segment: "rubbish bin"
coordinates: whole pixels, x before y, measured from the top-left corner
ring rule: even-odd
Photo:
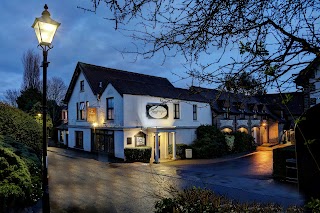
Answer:
[[[185,149],[185,154],[186,158],[192,158],[192,149]]]

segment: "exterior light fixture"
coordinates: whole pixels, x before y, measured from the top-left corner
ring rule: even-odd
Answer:
[[[42,155],[43,159],[42,180],[42,184],[43,196],[42,200],[43,206],[43,212],[50,212],[49,192],[48,181],[47,145],[47,128],[46,124],[47,116],[47,68],[49,64],[47,60],[48,51],[52,48],[51,44],[57,29],[61,24],[50,18],[50,14],[48,11],[48,7],[45,3],[44,10],[40,18],[36,18],[32,26],[34,28],[39,45],[43,51],[43,60],[42,64],[43,70],[43,89],[42,108],[43,130],[43,139],[42,143],[43,147],[42,151],[43,151]]]
[[[42,16],[38,18],[36,18],[32,26],[34,29],[40,46],[51,46],[51,44],[57,29],[60,25],[61,24],[55,21],[56,20],[51,19],[50,14],[48,10],[48,7],[45,3],[44,9],[46,9],[42,12]]]

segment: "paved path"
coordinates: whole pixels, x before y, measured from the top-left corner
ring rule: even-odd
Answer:
[[[285,206],[293,204],[303,204],[303,199],[293,186],[275,182],[271,179],[272,167],[270,163],[271,151],[253,153],[244,157],[234,156],[230,159],[221,159],[213,161],[199,160],[201,161],[192,160],[165,162],[158,164],[132,163],[110,163],[103,155],[96,158],[91,155],[63,149],[49,147],[49,181],[50,199],[52,212],[154,212],[154,203],[160,196],[168,196],[172,187],[180,189],[186,187],[197,186],[206,187],[212,189],[217,193],[226,194],[230,197],[243,201],[251,201],[258,200],[264,202],[277,202]]]

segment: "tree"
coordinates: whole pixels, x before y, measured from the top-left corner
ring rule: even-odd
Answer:
[[[220,84],[221,90],[225,89],[226,91],[231,92],[238,94],[239,93],[247,95],[261,95],[266,93],[266,90],[261,83],[261,81],[262,80],[253,78],[252,76],[245,72],[242,72],[237,75],[226,75],[224,81]]]
[[[19,91],[15,89],[8,89],[7,91],[6,89],[5,96],[5,102],[11,106],[17,107],[18,106],[17,103],[17,99],[20,95],[20,91]]]
[[[34,53],[32,50],[29,50],[23,54],[22,61],[24,69],[23,81],[22,86],[22,90],[25,90],[31,88],[40,89],[40,57],[39,55]]]
[[[40,93],[38,89],[34,88],[29,88],[21,92],[21,95],[17,98],[17,102],[18,108],[25,112],[30,113],[31,113],[35,105],[38,103],[41,105],[42,98],[42,94]]]
[[[66,93],[67,89],[67,87],[61,77],[53,77],[50,79],[48,79],[47,84],[47,96],[48,100],[52,100],[56,102],[56,104],[60,106],[61,105]]]
[[[192,0],[177,1],[173,0],[125,0],[121,1],[113,0],[91,0],[94,9],[83,8],[81,9],[95,11],[105,3],[111,15],[109,19],[115,21],[115,28],[130,31],[133,39],[144,44],[143,48],[133,51],[147,58],[154,56],[158,52],[162,52],[165,56],[174,56],[181,53],[189,63],[196,62],[197,69],[190,68],[187,72],[193,77],[211,83],[220,82],[227,75],[235,76],[243,71],[248,72],[261,80],[264,85],[272,85],[277,84],[281,87],[293,78],[291,74],[304,67],[315,57],[320,57],[319,21],[320,15],[319,11],[320,2],[312,0],[299,0],[295,1],[287,0],[234,0],[218,1],[210,0],[206,1]],[[206,54],[214,58],[210,62],[203,64],[199,59]],[[238,50],[237,57],[230,57],[230,50]],[[225,56],[228,60],[224,64],[220,64]],[[218,49],[222,50],[220,55],[215,58]],[[133,30],[128,23],[135,23]]]

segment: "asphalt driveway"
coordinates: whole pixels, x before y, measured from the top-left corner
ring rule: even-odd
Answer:
[[[49,175],[49,187],[51,208],[52,212],[153,212],[155,202],[162,196],[168,196],[173,188],[181,189],[186,187],[199,186],[212,189],[217,193],[224,194],[235,199],[246,202],[258,201],[279,203],[285,206],[292,205],[303,205],[303,198],[299,194],[296,186],[277,182],[271,178],[272,170],[272,160],[270,164],[271,151],[258,152],[244,156],[228,159],[208,161],[204,160],[190,160],[167,162],[156,164],[134,163],[122,163],[110,162],[106,156],[96,156],[86,153],[52,147],[48,148]]]

